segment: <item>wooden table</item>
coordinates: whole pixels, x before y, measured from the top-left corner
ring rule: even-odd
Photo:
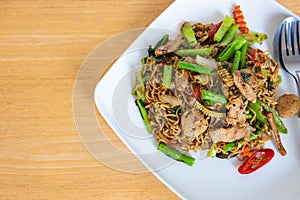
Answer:
[[[77,72],[87,54],[97,45],[113,35],[124,31],[147,26],[166,8],[171,4],[172,0],[149,0],[89,1],[70,0],[60,1],[10,1],[1,0],[0,5],[0,168],[0,199],[174,199],[179,198],[150,173],[126,173],[106,166],[91,156],[82,143],[75,127],[72,109],[72,100],[73,88]],[[300,2],[292,0],[278,0],[289,9],[300,15]],[[102,118],[97,113],[99,122],[107,132],[111,132],[110,140],[122,147],[120,140],[116,137]]]

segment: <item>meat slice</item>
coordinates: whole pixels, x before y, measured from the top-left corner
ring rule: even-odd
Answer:
[[[247,123],[246,123],[242,126],[231,126],[227,128],[220,128],[208,131],[209,134],[214,143],[221,142],[232,142],[243,138],[247,141],[251,140],[250,139],[250,133],[252,133],[255,129],[252,127]]]
[[[288,153],[287,152],[284,147],[281,141],[280,137],[275,121],[273,114],[273,112],[272,114],[271,112],[267,114],[267,118],[273,131],[274,136],[275,140],[276,146],[282,156],[284,156]]]
[[[230,94],[228,86],[227,86],[224,84],[223,83],[221,90],[222,89],[223,96],[224,94],[228,100],[229,96],[230,98]]]
[[[180,103],[177,97],[170,95],[165,94],[161,95],[161,97],[162,101],[169,104],[174,107],[177,106],[181,105],[180,104]]]
[[[185,111],[182,115],[181,118],[182,138],[183,141],[190,144],[191,143],[192,143],[194,139],[207,130],[208,126],[208,122],[204,117],[204,116],[201,112],[194,108],[193,109]]]
[[[177,98],[181,106],[184,110],[187,110],[192,108],[196,100],[194,96],[194,92],[191,84],[189,83],[188,78],[188,73],[183,70],[177,70],[174,77],[174,83],[173,85],[172,83],[170,88]]]
[[[262,76],[256,73],[255,73],[250,69],[246,68],[246,69],[239,70],[235,70],[233,74],[233,79],[236,86],[242,95],[247,99],[252,102],[256,102],[256,92],[257,88],[267,80]]]
[[[225,120],[225,122],[228,124],[226,125],[231,125],[244,124],[246,121],[246,106],[247,106],[243,101],[241,97],[236,97],[238,98],[231,99],[229,103],[226,106],[227,110],[228,108],[227,116]]]
[[[177,70],[175,74],[174,80],[175,84],[175,88],[174,89],[178,90],[183,91],[187,88],[192,87],[189,82],[188,80],[189,76],[188,78],[188,73],[183,70]]]
[[[280,116],[280,117],[284,118],[288,118],[291,117],[297,113],[300,107],[300,102],[299,97],[293,94],[285,94],[281,96],[280,96],[277,101],[278,103],[276,107],[276,110]]]

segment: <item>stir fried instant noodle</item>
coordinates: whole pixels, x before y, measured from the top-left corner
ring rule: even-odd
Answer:
[[[271,139],[274,129],[287,134],[287,130],[274,109],[276,104],[275,95],[276,90],[282,78],[278,75],[280,66],[271,58],[268,51],[263,51],[253,46],[254,43],[261,43],[267,38],[265,34],[250,32],[246,34],[238,31],[239,25],[230,16],[226,16],[223,21],[217,24],[206,24],[198,23],[191,25],[188,21],[182,24],[180,33],[172,41],[167,34],[153,47],[149,47],[147,57],[142,58],[142,70],[136,73],[136,84],[132,92],[136,95],[136,102],[140,110],[148,131],[154,135],[159,144],[158,149],[177,160],[185,162],[185,157],[191,158],[185,164],[193,165],[193,159],[186,155],[189,151],[208,150],[208,157],[231,158],[238,154],[246,157],[256,150],[263,149],[266,142]],[[280,141],[279,134],[276,134],[276,140],[281,154],[285,156],[286,153]],[[172,156],[174,152],[179,155]]]

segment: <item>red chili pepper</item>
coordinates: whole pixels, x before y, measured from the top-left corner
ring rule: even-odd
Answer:
[[[197,87],[195,87],[194,90],[194,96],[196,99],[199,98],[200,89]]]
[[[221,25],[223,21],[219,22],[218,24],[214,24],[210,30],[209,32],[210,42],[213,42],[214,38],[214,36],[217,31]]]
[[[256,55],[257,51],[257,49],[252,49],[249,53],[253,60],[256,61],[257,61]]]
[[[252,57],[255,62],[259,61],[258,60],[257,57],[257,53],[262,53],[263,51],[257,48],[253,48],[255,49],[252,49],[249,53],[251,57]]]
[[[272,149],[260,149],[262,150],[258,150],[252,153],[252,155],[246,159],[244,163],[238,168],[238,172],[242,174],[248,174],[253,172],[260,168],[266,164],[273,158],[275,153],[274,152]]]

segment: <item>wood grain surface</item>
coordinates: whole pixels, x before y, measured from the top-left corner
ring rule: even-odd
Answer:
[[[128,30],[147,26],[165,9],[171,4],[173,0],[139,0],[97,1],[93,0],[35,1],[26,0],[22,1],[0,0],[0,175],[0,199],[178,199],[178,197],[150,173],[125,173],[106,166],[92,157],[82,143],[75,127],[72,109],[72,98],[74,82],[79,68],[87,55],[94,47],[113,35]],[[99,122],[107,132],[112,133],[108,136],[111,141],[124,148],[120,141],[111,130],[100,115],[96,112]],[[300,2],[292,0],[278,0],[285,6],[300,16]]]

